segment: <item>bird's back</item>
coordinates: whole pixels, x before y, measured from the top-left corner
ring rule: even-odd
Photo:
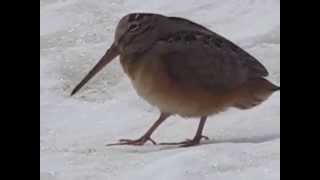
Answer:
[[[207,29],[202,26],[185,19],[179,18],[168,19],[173,22],[171,23],[167,31],[162,33],[150,49],[151,53],[152,53],[163,58],[165,64],[167,64],[168,70],[173,79],[180,83],[187,83],[208,88],[229,89],[237,86],[251,79],[263,77],[268,75],[266,68],[257,60],[251,55],[241,48],[225,38]]]

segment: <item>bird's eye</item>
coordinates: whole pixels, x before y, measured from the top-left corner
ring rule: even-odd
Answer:
[[[137,24],[131,24],[128,29],[130,32],[136,31],[139,27],[139,25]]]

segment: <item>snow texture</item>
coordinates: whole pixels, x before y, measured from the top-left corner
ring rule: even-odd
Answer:
[[[94,78],[74,97],[68,96],[71,90],[97,61],[111,44],[116,24],[121,17],[130,12],[149,12],[184,17],[199,23],[237,43],[265,65],[270,73],[269,80],[280,86],[280,0],[183,0],[177,1],[161,0],[152,0],[146,1],[132,0],[40,0],[40,117],[41,121],[40,136],[41,165],[40,172],[41,180],[126,180],[131,179],[180,180],[280,180],[280,93],[278,92],[271,96],[269,100],[254,109],[243,111],[233,109],[209,118],[203,133],[212,139],[198,146],[187,148],[179,148],[175,146],[155,146],[149,143],[142,147],[123,146],[106,147],[105,144],[115,142],[120,138],[138,138],[158,117],[159,111],[137,96],[128,79],[123,73],[118,60],[115,60]],[[198,123],[198,119],[183,119],[177,115],[167,120],[152,136],[158,142],[168,142],[180,141],[194,136]]]

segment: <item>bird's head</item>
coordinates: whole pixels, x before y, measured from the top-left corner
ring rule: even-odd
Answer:
[[[158,31],[157,25],[160,19],[165,17],[160,15],[147,13],[133,13],[125,16],[120,20],[117,26],[115,33],[115,39],[114,43],[118,48],[121,53],[128,55],[140,53],[146,50],[156,40]]]
[[[156,39],[158,32],[156,27],[158,23],[164,16],[159,15],[155,14],[143,13],[133,13],[125,16],[120,20],[117,26],[115,33],[114,41],[111,46],[100,60],[73,90],[71,93],[72,96],[96,74],[105,66],[120,54],[121,55],[127,56],[141,53],[148,49]]]

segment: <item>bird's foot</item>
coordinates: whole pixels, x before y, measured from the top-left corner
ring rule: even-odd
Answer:
[[[149,137],[145,136],[143,136],[140,138],[135,140],[125,139],[120,139],[118,143],[108,144],[106,146],[122,145],[134,145],[139,146],[143,145],[148,141],[152,142],[155,146],[157,144],[154,140]]]
[[[165,143],[161,143],[158,145],[180,145],[180,147],[185,147],[194,146],[200,144],[201,139],[209,140],[210,139],[206,136],[202,136],[202,135],[198,137],[195,137],[195,138],[191,140],[192,139],[188,139],[184,141],[180,142]]]

